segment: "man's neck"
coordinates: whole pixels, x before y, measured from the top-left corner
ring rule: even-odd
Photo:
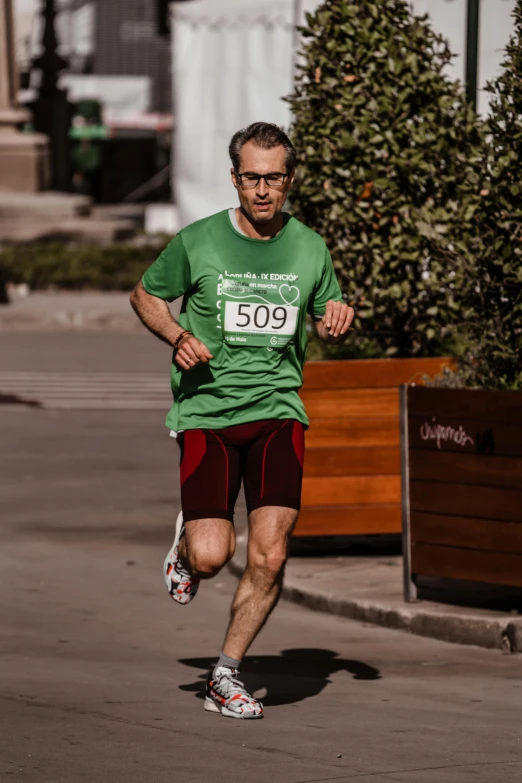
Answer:
[[[238,226],[243,233],[250,238],[261,239],[270,239],[276,236],[283,227],[283,215],[281,212],[277,213],[271,221],[264,223],[254,223],[239,206],[235,211]]]

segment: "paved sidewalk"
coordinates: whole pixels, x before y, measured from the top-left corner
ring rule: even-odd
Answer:
[[[73,291],[35,291],[22,296],[15,289],[10,291],[10,304],[0,306],[0,332],[83,331],[101,331],[115,333],[142,333],[144,328],[130,306],[129,292]],[[179,302],[172,304],[173,313],[179,312]]]
[[[471,607],[473,593],[460,591],[458,595],[441,592],[441,583],[433,579],[424,589],[423,596],[442,600],[457,600],[469,606],[452,605],[431,600],[424,600],[406,604],[402,597],[402,557],[376,554],[368,556],[291,556],[287,565],[282,597],[312,609],[454,643],[474,645],[514,652],[522,652],[522,618],[512,611],[502,611]],[[522,607],[522,598],[520,592],[516,595],[489,590],[480,599],[483,606]],[[236,576],[241,576],[246,560],[246,535],[238,535],[236,554],[228,566]]]
[[[93,205],[90,198],[82,195],[47,191],[33,194],[29,193],[0,193],[0,241],[17,243],[36,242],[49,239],[87,242],[97,244],[103,244],[132,238],[144,225],[146,205],[129,203],[115,204]]]
[[[32,292],[25,296],[18,296],[14,290],[10,295],[10,304],[0,306],[0,331],[43,331],[81,330],[138,331],[142,328],[129,303],[129,294],[124,292]]]

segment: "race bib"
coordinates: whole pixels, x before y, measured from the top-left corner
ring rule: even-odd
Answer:
[[[224,340],[229,345],[239,347],[260,347],[283,348],[293,341],[297,329],[299,310],[297,304],[299,297],[299,289],[292,289],[287,285],[280,285],[247,278],[245,279],[226,279],[222,285],[221,312]]]
[[[224,324],[224,339],[228,344],[240,346],[270,346],[276,348],[284,347],[292,341],[296,331],[299,308],[288,305],[277,305],[252,302],[245,302],[225,301]]]

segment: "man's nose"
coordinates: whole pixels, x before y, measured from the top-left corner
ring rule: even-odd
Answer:
[[[269,190],[265,180],[262,178],[260,178],[256,191],[258,196],[265,196],[267,195]]]

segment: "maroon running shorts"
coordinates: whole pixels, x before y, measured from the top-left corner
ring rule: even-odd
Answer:
[[[185,521],[207,518],[221,518],[233,521],[235,504],[243,478],[248,513],[263,506],[281,506],[299,510],[300,506],[304,449],[304,427],[299,421],[289,420],[265,420],[218,429],[196,429],[178,433],[177,440],[181,450],[180,471],[182,508]]]

